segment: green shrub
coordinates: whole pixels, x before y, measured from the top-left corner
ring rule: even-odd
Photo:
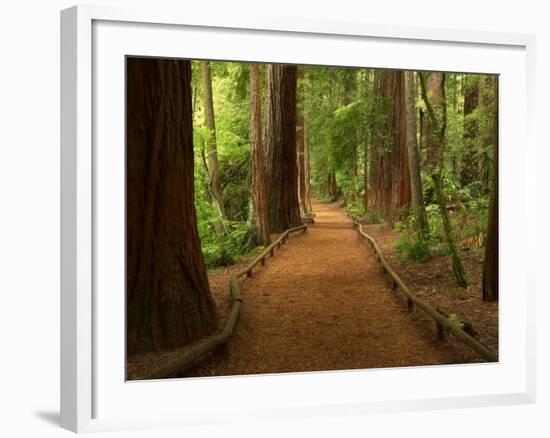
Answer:
[[[416,236],[413,237],[406,235],[397,243],[395,247],[398,251],[401,259],[422,263],[429,261],[431,259],[432,253],[429,239]]]
[[[356,217],[360,217],[364,216],[365,212],[364,210],[364,206],[362,202],[356,202],[358,201],[354,202],[349,202],[346,206],[346,210],[351,214]]]

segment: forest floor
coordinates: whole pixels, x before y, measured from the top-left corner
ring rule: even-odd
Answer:
[[[419,311],[408,311],[401,294],[394,292],[368,247],[353,228],[351,220],[337,204],[314,203],[315,221],[306,232],[293,235],[274,257],[266,259],[266,267],[255,269],[252,276],[242,282],[243,305],[239,322],[226,353],[217,353],[203,359],[186,372],[185,376],[212,376],[409,366],[482,362],[474,353],[454,340],[438,341],[433,320],[426,317]],[[480,341],[495,349],[498,307],[493,304],[480,311],[481,301],[469,296],[457,301],[449,291],[455,289],[444,279],[449,276],[444,262],[436,259],[424,264],[401,263],[396,259],[393,245],[398,236],[391,228],[377,225],[363,227],[378,240],[388,255],[388,259],[408,286],[422,297],[452,313],[456,312],[473,323]],[[129,358],[128,375],[129,379],[148,374],[161,365],[176,359],[183,349]],[[212,292],[221,315],[220,328],[228,307],[228,283],[232,274],[247,264],[246,259],[236,266],[215,270],[210,279]],[[490,326],[489,335],[485,335],[486,325]]]
[[[450,314],[455,314],[459,319],[470,322],[475,331],[474,338],[494,352],[498,354],[498,302],[487,303],[482,300],[482,272],[484,253],[484,248],[476,248],[460,252],[460,256],[470,281],[468,288],[464,289],[457,286],[450,259],[448,255],[434,254],[428,262],[423,263],[401,260],[395,247],[401,235],[387,224],[363,224],[363,230],[377,240],[387,260],[408,287],[421,299],[435,308],[439,308]],[[455,348],[462,350],[465,357],[469,357],[469,361],[475,361],[476,357],[468,347],[456,341]]]

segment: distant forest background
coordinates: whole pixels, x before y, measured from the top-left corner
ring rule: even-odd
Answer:
[[[348,210],[373,222],[387,221],[400,230],[414,230],[415,216],[425,233],[419,240],[411,234],[404,237],[400,247],[406,257],[423,260],[428,257],[431,251],[450,251],[445,233],[445,216],[440,213],[439,204],[445,201],[453,240],[483,246],[487,232],[491,188],[495,171],[497,132],[497,76],[457,73],[435,74],[385,70],[325,67],[297,67],[297,155],[304,178],[298,178],[299,201],[302,211],[309,211],[309,200],[312,194],[319,200],[341,200]],[[208,267],[231,264],[253,249],[258,241],[257,230],[253,223],[251,144],[251,112],[250,65],[245,63],[192,61],[193,88],[196,205],[203,252]],[[266,65],[256,66],[260,90],[267,89]],[[433,129],[432,119],[440,123],[437,147],[429,147]],[[418,153],[409,164],[407,141],[412,141]],[[410,167],[421,178],[411,187]],[[260,99],[265,118],[265,91]],[[221,222],[227,233],[219,233]]]

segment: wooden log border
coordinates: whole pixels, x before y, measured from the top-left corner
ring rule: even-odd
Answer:
[[[205,355],[225,345],[231,339],[238,321],[242,302],[242,298],[238,278],[243,276],[250,277],[254,268],[258,263],[265,264],[265,259],[275,254],[275,247],[279,248],[283,244],[287,242],[289,234],[301,231],[305,233],[307,229],[307,225],[305,224],[300,226],[288,229],[284,232],[244,269],[239,271],[230,278],[229,287],[229,296],[232,304],[224,328],[221,332],[211,336],[191,346],[176,360],[162,367],[156,371],[138,380],[148,380],[165,378],[182,372],[199,359]]]
[[[354,226],[362,237],[365,238],[373,250],[378,260],[382,265],[383,272],[390,277],[392,284],[394,290],[398,289],[407,299],[408,308],[411,309],[415,306],[421,310],[428,316],[434,320],[436,324],[438,339],[444,339],[445,332],[450,333],[463,343],[489,362],[498,362],[498,356],[481,344],[467,333],[457,324],[443,315],[431,306],[420,299],[408,288],[397,274],[387,262],[378,244],[374,238],[364,232],[361,224],[356,217],[352,216],[354,222]]]

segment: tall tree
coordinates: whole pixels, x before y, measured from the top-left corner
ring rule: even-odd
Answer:
[[[490,190],[490,184],[491,176],[490,163],[491,159],[490,155],[486,152],[488,147],[492,146],[493,138],[493,127],[490,121],[492,118],[492,114],[491,110],[494,91],[493,83],[487,82],[488,80],[487,75],[479,75],[479,95],[478,99],[479,103],[479,107],[486,116],[484,117],[485,123],[481,123],[482,126],[479,130],[481,156],[478,160],[478,177],[481,183],[482,193],[486,195]]]
[[[257,243],[265,246],[271,243],[268,215],[267,190],[265,163],[265,154],[263,146],[261,124],[261,99],[260,76],[260,64],[250,64],[251,118],[250,122],[251,128],[251,156],[252,180],[253,219],[257,233]]]
[[[211,332],[216,325],[215,306],[210,292],[198,234],[194,201],[194,168],[190,62],[166,59],[127,58],[127,298],[127,353],[131,354],[179,346],[192,342]]]
[[[493,127],[492,131],[493,145],[493,174],[492,176],[493,182],[489,212],[488,230],[485,249],[482,278],[482,298],[486,301],[498,301],[499,293],[498,264],[499,257],[498,230],[498,147],[499,140],[498,115],[498,76],[492,77],[493,91],[493,106],[492,123]]]
[[[309,139],[309,124],[308,119],[306,115],[304,115],[304,184],[305,198],[304,202],[305,206],[305,212],[312,212],[311,199],[310,176],[310,162]]]
[[[478,117],[476,117],[475,112],[479,104],[480,87],[479,86],[479,79],[477,75],[464,75],[464,110],[463,131],[464,147],[462,151],[460,177],[461,186],[465,186],[473,182],[477,178],[478,160],[476,150],[476,141],[478,137],[479,131]]]
[[[367,105],[368,111],[365,122],[367,129],[364,147],[364,194],[363,201],[365,214],[369,211],[369,208],[371,185],[374,180],[372,176],[374,168],[373,164],[375,155],[375,149],[373,143],[375,129],[377,124],[375,122],[376,118],[372,115],[377,97],[376,92],[378,86],[379,74],[375,71],[369,70],[366,74],[366,81],[365,85],[366,93],[368,97],[368,101]]]
[[[348,171],[348,177],[351,183],[350,201],[355,201],[357,196],[356,190],[358,173],[358,134],[357,130],[350,130],[347,134],[352,143],[351,145],[350,168]],[[356,69],[346,68],[343,71],[343,103],[344,107],[349,105],[355,97],[357,89],[357,84]]]
[[[213,203],[219,214],[222,225],[224,219],[226,219],[224,206],[220,172],[219,168],[217,148],[214,109],[212,89],[211,69],[209,61],[201,61],[201,74],[204,102],[205,126],[208,133],[206,144],[207,162],[210,181],[209,186],[212,197]]]
[[[265,143],[267,159],[268,189],[268,212],[270,229],[274,232],[281,232],[290,227],[300,225],[301,219],[297,192],[296,151],[296,89],[297,83],[296,66],[273,64],[267,64],[267,82],[266,105]]]
[[[375,103],[384,116],[382,125],[377,130],[374,150],[372,155],[374,159],[373,165],[376,169],[371,174],[372,182],[373,206],[378,214],[391,220],[396,219],[400,211],[401,207],[409,205],[411,198],[410,178],[406,142],[406,132],[403,72],[390,70],[375,72],[379,77],[375,91],[378,95]]]
[[[437,72],[428,74],[419,72],[422,97],[427,109],[429,126],[427,138],[428,156],[428,169],[433,182],[436,199],[442,219],[445,236],[451,257],[453,270],[458,285],[465,288],[468,284],[468,278],[462,264],[459,253],[453,234],[452,227],[443,188],[443,174],[445,135],[447,120],[447,111],[445,93],[445,74]]]
[[[429,231],[428,221],[424,204],[422,185],[420,170],[420,164],[417,141],[416,128],[416,112],[415,97],[414,74],[413,70],[404,72],[405,88],[406,126],[407,131],[406,136],[410,175],[410,180],[412,204],[417,231],[422,235],[426,235]]]
[[[308,208],[306,198],[306,175],[305,144],[306,138],[305,125],[304,102],[305,104],[304,94],[304,71],[303,67],[298,67],[297,74],[298,81],[297,104],[297,129],[296,138],[297,158],[298,190],[298,198],[301,211],[304,213],[308,212]]]

